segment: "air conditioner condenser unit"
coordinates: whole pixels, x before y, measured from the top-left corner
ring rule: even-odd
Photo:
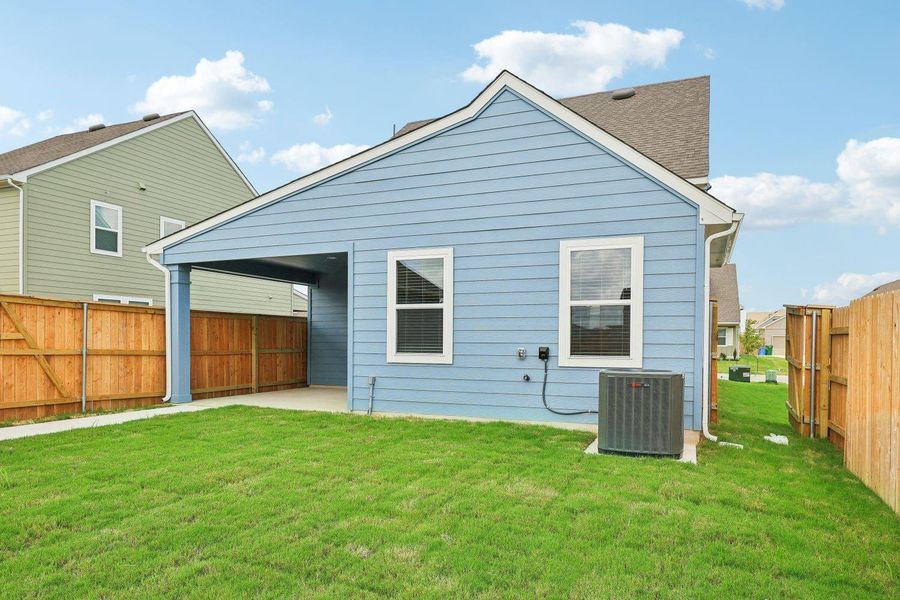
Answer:
[[[598,450],[602,452],[670,456],[680,455],[684,445],[683,407],[684,374],[657,371],[621,370],[605,370],[599,373]]]

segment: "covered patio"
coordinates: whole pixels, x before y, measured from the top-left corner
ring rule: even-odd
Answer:
[[[235,405],[292,410],[327,412],[335,413],[348,412],[347,403],[347,391],[345,387],[312,385],[308,387],[276,391],[262,392],[199,400],[192,402],[193,406],[216,408]]]
[[[352,329],[349,324],[352,247],[347,245],[330,244],[302,254],[270,255],[255,248],[254,256],[239,256],[232,252],[224,253],[229,257],[223,261],[221,253],[217,253],[218,260],[208,260],[208,256],[191,256],[189,261],[174,261],[164,254],[161,261],[169,273],[169,288],[168,308],[170,344],[171,392],[170,400],[174,404],[192,402],[204,406],[221,406],[234,404],[303,410],[344,411],[350,410],[348,352],[351,343]],[[306,345],[306,368],[308,388],[263,392],[211,399],[193,399],[190,392],[190,342],[191,273],[200,270],[227,273],[308,286],[308,337]]]

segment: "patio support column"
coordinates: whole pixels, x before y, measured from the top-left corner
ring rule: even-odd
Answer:
[[[169,306],[168,305],[171,347],[171,354],[169,358],[171,367],[171,393],[170,402],[174,404],[191,402],[190,371],[190,363],[191,359],[190,350],[190,277],[191,269],[190,265],[168,265],[170,273]]]

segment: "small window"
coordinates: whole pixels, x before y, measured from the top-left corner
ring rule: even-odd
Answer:
[[[91,253],[115,256],[122,256],[122,207],[93,200],[91,200]]]
[[[559,365],[564,366],[615,367],[642,367],[643,251],[643,238],[638,237],[604,238],[564,241],[560,243]]]
[[[394,251],[388,252],[388,267],[387,362],[452,364],[453,284],[453,248]]]
[[[727,346],[727,330],[723,327],[719,327],[717,331],[717,344],[720,346]]]
[[[185,228],[185,222],[180,220],[170,218],[162,216],[160,218],[160,238],[162,238],[177,232]]]
[[[153,302],[151,298],[144,298],[115,295],[103,294],[93,294],[93,300],[99,302],[143,306],[152,306]]]

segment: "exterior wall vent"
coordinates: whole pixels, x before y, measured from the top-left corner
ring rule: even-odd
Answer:
[[[684,378],[683,374],[655,371],[617,371],[605,370],[600,372],[599,384],[598,437],[598,451],[605,452],[656,455],[680,455],[684,445],[683,413],[683,398]]]

